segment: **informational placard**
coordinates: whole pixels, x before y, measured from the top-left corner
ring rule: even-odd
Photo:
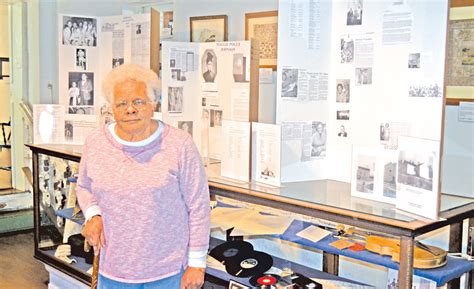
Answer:
[[[249,182],[250,174],[250,122],[233,121],[229,120],[222,120],[222,140],[223,146],[221,164],[221,176]]]
[[[241,41],[237,42],[192,43],[170,42],[163,42],[162,47],[162,104],[163,120],[172,125],[180,127],[179,123],[186,121],[193,126],[193,138],[203,157],[221,160],[223,155],[223,151],[229,149],[223,146],[223,120],[240,121],[246,122],[257,119],[258,109],[258,90],[252,90],[252,85],[258,85],[258,61],[254,61],[250,41]]]
[[[431,219],[437,219],[439,210],[439,201],[440,197],[438,192],[439,178],[440,152],[440,146],[439,141],[435,141],[409,137],[399,137],[399,144],[398,165],[397,176],[397,189],[396,208]]]
[[[281,127],[278,125],[252,122],[252,163],[255,170],[253,177],[256,181],[275,186],[280,186],[281,180],[281,171],[280,173],[281,165]]]
[[[386,150],[396,150],[398,146],[398,136],[408,136],[439,141],[441,137],[448,1],[425,2],[407,1],[331,1],[294,0],[279,2],[279,17],[277,95],[276,123],[281,124],[284,132],[287,124],[297,131],[290,134],[291,141],[282,134],[283,141],[282,153],[282,182],[322,179],[332,179],[351,182],[353,146],[382,147]],[[309,154],[309,134],[315,136]],[[309,123],[314,124],[310,133]]]

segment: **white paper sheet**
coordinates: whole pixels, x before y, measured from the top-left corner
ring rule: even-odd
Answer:
[[[64,142],[64,123],[65,109],[63,105],[47,105],[35,104],[33,107],[33,130],[34,136],[33,140],[35,144],[60,144]]]
[[[222,125],[222,137],[223,147],[221,161],[221,176],[236,179],[244,181],[248,181],[250,177],[250,123],[246,122],[223,120]]]
[[[438,188],[439,170],[440,142],[436,141],[409,137],[399,137],[399,148],[397,182],[398,191],[397,189],[396,208],[431,219],[437,219],[439,211],[439,192]]]
[[[315,226],[312,225],[297,233],[296,235],[300,237],[311,241],[316,243],[317,242],[327,236],[331,234],[331,232]]]
[[[281,161],[280,157],[281,153],[281,127],[277,125],[258,123],[253,122],[252,125],[252,133],[255,146],[252,152],[255,165],[255,175],[254,177],[256,181],[275,186],[280,186],[280,178],[281,170],[280,172]]]

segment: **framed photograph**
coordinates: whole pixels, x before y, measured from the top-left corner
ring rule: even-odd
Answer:
[[[277,65],[277,54],[278,32],[278,11],[266,11],[268,12],[246,13],[245,17],[246,21],[245,32],[245,40],[249,40],[253,38],[258,40],[260,49],[260,68],[271,68],[276,71]]]
[[[227,288],[232,289],[250,289],[250,287],[244,285],[237,282],[233,280],[230,280],[229,283],[229,287]]]
[[[228,18],[227,15],[217,15],[213,16],[204,16],[190,17],[190,42],[216,42],[227,41],[228,38],[227,27]]]

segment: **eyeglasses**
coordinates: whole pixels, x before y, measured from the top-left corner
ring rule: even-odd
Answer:
[[[138,110],[142,110],[147,106],[145,105],[149,102],[143,99],[138,98],[133,100],[129,103],[128,101],[123,100],[115,103],[115,105],[116,109],[121,110],[126,110],[130,104]]]

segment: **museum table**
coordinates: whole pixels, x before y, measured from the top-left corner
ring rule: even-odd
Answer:
[[[354,197],[350,196],[350,184],[331,180],[285,183],[280,187],[273,187],[252,182],[244,182],[221,177],[219,163],[209,163],[207,165],[211,196],[222,197],[302,215],[322,220],[329,220],[334,223],[339,223],[393,236],[400,238],[401,253],[399,265],[388,258],[367,252],[360,254],[353,254],[348,251],[334,249],[328,245],[330,239],[324,239],[315,244],[295,236],[292,226],[305,226],[309,224],[292,224],[284,234],[276,237],[323,251],[323,271],[334,275],[338,275],[339,255],[399,270],[399,288],[411,288],[413,273],[435,281],[439,287],[448,281],[449,288],[459,288],[459,276],[474,269],[474,262],[448,258],[448,264],[442,268],[429,270],[413,270],[413,251],[416,237],[449,225],[449,252],[461,252],[464,220],[469,219],[469,227],[474,227],[474,199],[441,194],[441,208],[438,220],[418,219],[396,210],[394,205]],[[33,165],[34,191],[39,192],[38,174],[39,153],[76,162],[80,160],[81,147],[68,145],[28,145],[33,153]],[[35,205],[35,257],[40,260],[65,272],[70,272],[69,266],[38,249],[39,223],[39,206]],[[76,279],[90,281],[90,276],[77,269],[74,273]],[[35,204],[39,203],[39,196],[35,193]],[[467,277],[472,284],[472,272]]]

